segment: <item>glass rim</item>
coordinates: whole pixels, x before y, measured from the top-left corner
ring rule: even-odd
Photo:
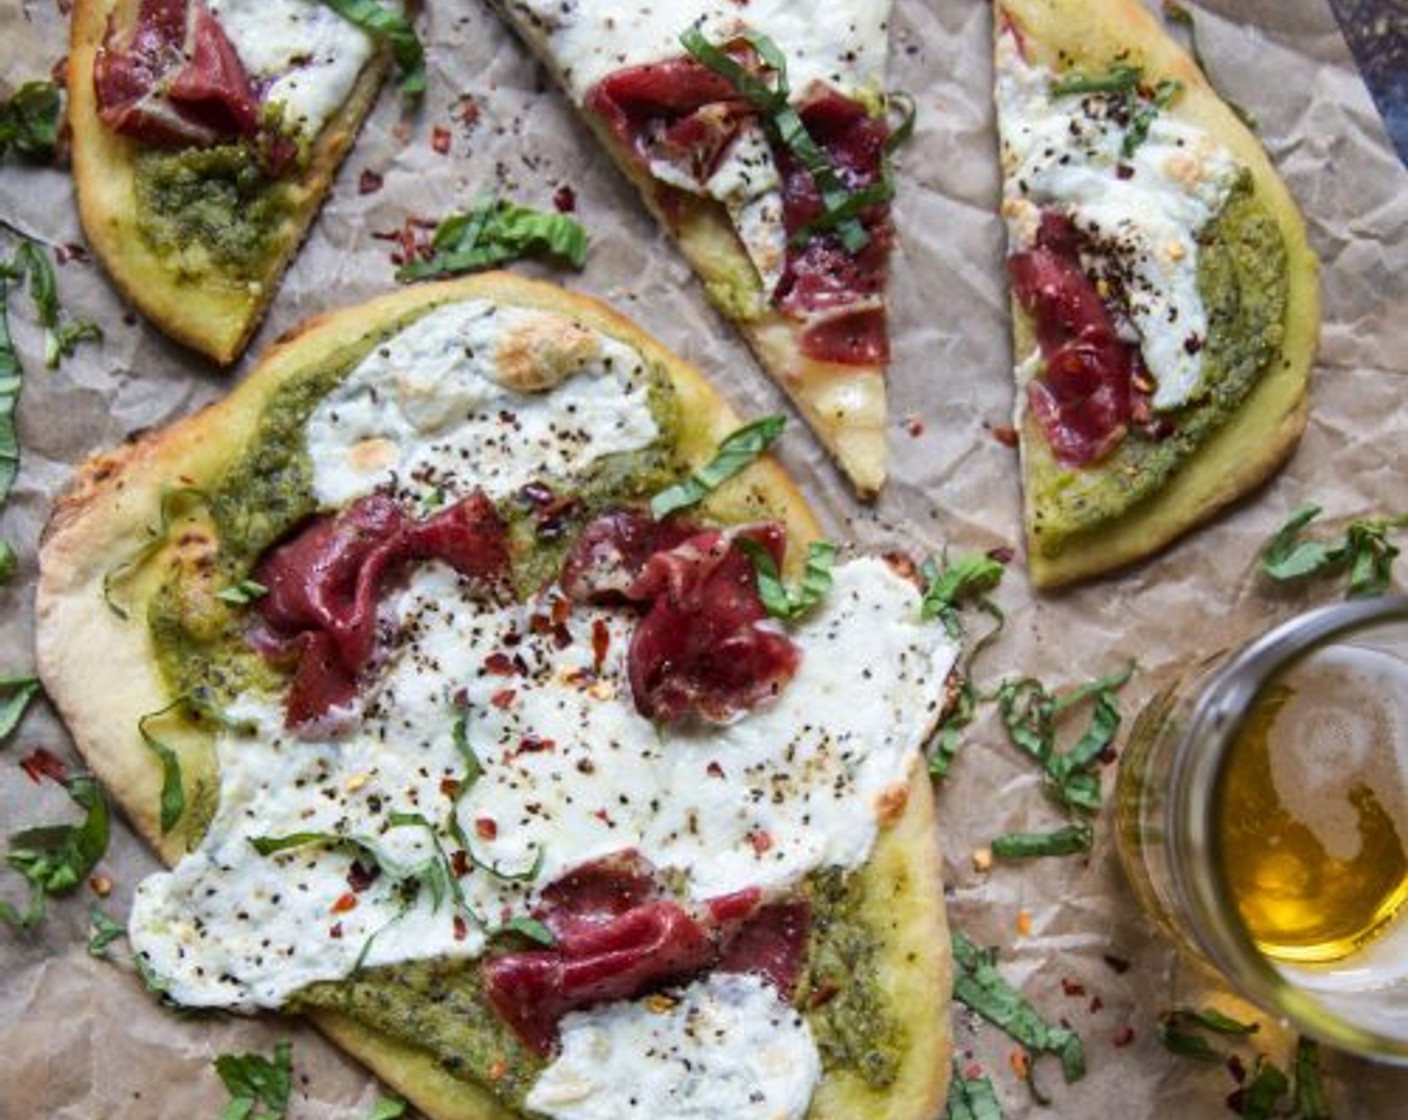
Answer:
[[[1180,735],[1169,775],[1168,815],[1178,817],[1178,826],[1167,829],[1173,841],[1171,872],[1176,890],[1191,904],[1194,920],[1190,934],[1223,976],[1254,1002],[1320,1040],[1370,1058],[1408,1065],[1408,1036],[1394,1037],[1349,1021],[1286,976],[1254,945],[1223,873],[1215,821],[1223,769],[1235,738],[1261,691],[1277,675],[1331,641],[1387,623],[1408,623],[1408,595],[1338,602],[1289,619],[1236,652],[1207,682]]]

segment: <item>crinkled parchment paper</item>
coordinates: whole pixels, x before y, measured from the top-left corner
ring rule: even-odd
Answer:
[[[35,546],[48,507],[78,460],[139,428],[163,423],[224,392],[276,336],[306,316],[390,289],[389,244],[372,236],[500,192],[542,207],[567,183],[594,241],[587,270],[562,282],[607,298],[707,371],[745,415],[783,408],[782,400],[691,281],[688,271],[519,44],[474,0],[431,0],[419,23],[431,60],[429,97],[412,115],[388,87],[253,347],[238,368],[224,374],[166,341],[128,312],[95,265],[78,259],[58,269],[62,299],[72,314],[102,323],[107,340],[46,373],[28,301],[12,298],[14,327],[27,374],[19,416],[24,465],[0,531],[22,554],[21,576],[0,592],[1,673],[30,665]],[[1293,507],[1314,498],[1336,515],[1404,508],[1405,392],[1408,388],[1408,177],[1397,161],[1323,0],[1206,0],[1197,11],[1202,45],[1217,84],[1260,119],[1262,136],[1303,209],[1323,265],[1325,320],[1308,433],[1289,466],[1269,486],[1156,560],[1065,594],[1033,597],[1017,564],[998,594],[1009,626],[975,668],[980,685],[1019,672],[1070,685],[1137,659],[1142,670],[1123,695],[1129,715],[1168,673],[1283,609],[1251,577],[1256,548]],[[858,507],[799,422],[791,426],[780,451],[839,538],[921,551],[1017,545],[1019,513],[1015,454],[989,431],[1008,422],[1012,394],[989,62],[990,10],[979,0],[896,0],[890,82],[918,99],[919,131],[902,152],[894,292],[893,479],[876,508]],[[1004,973],[1051,1017],[1067,1019],[1085,1038],[1090,1075],[1067,1087],[1050,1058],[1036,1068],[1053,1117],[1225,1116],[1228,1072],[1167,1054],[1154,1035],[1158,1013],[1175,1003],[1201,1002],[1211,993],[1140,916],[1120,875],[1103,818],[1091,858],[1043,859],[975,872],[970,855],[1000,830],[1056,824],[1033,771],[989,720],[979,724],[940,794],[953,921],[982,942],[1001,945]],[[0,1119],[214,1118],[226,1100],[210,1058],[292,1037],[298,1081],[291,1115],[299,1120],[364,1116],[379,1087],[297,1022],[178,1018],[156,1007],[130,973],[86,956],[87,910],[93,897],[85,887],[29,936],[0,930]],[[7,163],[0,170],[0,216],[51,245],[82,242],[66,174]],[[64,732],[41,703],[0,756],[0,824],[4,831],[70,814],[61,789],[33,786],[14,763],[40,744],[72,757]],[[64,52],[64,20],[53,0],[0,4],[0,82],[42,76]],[[1336,1117],[1402,1116],[1408,1075],[1333,1054],[1326,1061]],[[1042,1114],[1007,1064],[1012,1042],[957,1012],[957,1044],[993,1075],[1009,1117]],[[102,870],[115,883],[107,909],[124,916],[135,884],[156,864],[119,822]],[[1285,1041],[1268,1023],[1258,1041],[1283,1060]],[[385,177],[381,191],[359,193],[363,170]],[[449,130],[449,153],[432,149],[433,128]],[[18,899],[19,880],[5,871],[0,893]]]

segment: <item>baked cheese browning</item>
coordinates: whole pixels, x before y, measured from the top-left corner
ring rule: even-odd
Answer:
[[[1004,176],[1003,216],[1008,223],[1025,515],[1032,576],[1039,586],[1055,585],[1118,566],[1153,552],[1265,478],[1292,447],[1304,422],[1304,393],[1317,325],[1315,266],[1298,216],[1257,143],[1212,92],[1203,76],[1140,6],[1121,0],[1104,0],[1080,9],[1054,0],[1014,0],[996,7],[996,94]]]
[[[322,200],[389,66],[389,56],[364,31],[316,0],[277,0],[272,5],[232,0],[207,5],[180,0],[77,0],[71,25],[69,110],[76,187],[83,228],[102,263],[127,298],[167,334],[223,363],[235,359],[251,335]]]
[[[645,6],[628,24],[610,4],[594,2],[567,7],[530,0],[499,4],[513,26],[553,69],[600,139],[661,222],[671,230],[717,308],[738,327],[767,371],[785,390],[863,496],[873,496],[884,481],[887,452],[884,368],[889,355],[885,313],[887,258],[893,234],[887,209],[891,186],[883,165],[889,136],[882,93],[889,3],[874,1],[807,11],[771,0],[740,10],[715,0]]]
[[[629,616],[609,607],[560,608],[534,584],[517,604],[489,598],[440,563],[421,563],[387,597],[378,653],[358,699],[331,738],[295,742],[285,728],[278,668],[265,665],[223,704],[221,727],[187,725],[191,711],[171,710],[160,730],[190,764],[189,734],[218,750],[220,803],[200,845],[171,874],[143,885],[132,930],[158,973],[224,993],[261,987],[271,1003],[309,1008],[341,1043],[370,1060],[436,1118],[487,1117],[533,1084],[544,1065],[535,1057],[510,1078],[500,1040],[480,1039],[485,1066],[445,1060],[463,1037],[433,1024],[441,987],[417,988],[416,969],[448,974],[487,951],[502,958],[499,926],[541,912],[534,900],[589,852],[635,849],[660,871],[649,912],[693,914],[719,952],[735,952],[725,926],[775,893],[796,898],[813,866],[850,866],[882,893],[913,875],[923,881],[910,922],[867,939],[886,1007],[904,1007],[900,989],[928,993],[923,1007],[943,1006],[942,905],[935,870],[911,838],[895,865],[895,836],[933,827],[922,774],[898,823],[890,824],[926,729],[936,717],[952,652],[940,631],[911,621],[918,593],[876,560],[838,567],[833,595],[792,632],[804,651],[802,671],[777,701],[714,733],[682,726],[661,736],[635,713],[623,664],[629,645]],[[358,363],[379,360],[434,306],[488,299],[539,309],[561,303],[557,292],[494,276],[487,280],[399,294],[360,316],[337,317],[288,343],[226,403],[100,463],[56,518],[45,545],[39,656],[53,696],[97,770],[109,776],[136,822],[158,837],[136,717],[170,703],[159,669],[196,647],[211,666],[228,666],[260,604],[211,594],[244,583],[272,544],[320,506],[308,419],[342,390],[356,397]],[[562,468],[566,476],[503,486],[502,509],[520,508],[523,549],[552,551],[562,526],[543,491],[574,501],[574,474],[626,490],[661,468],[652,444],[672,441],[664,483],[704,461],[736,422],[673,359],[588,301],[575,298],[561,348],[574,375],[532,379],[535,404],[596,377],[645,408],[647,446]],[[774,467],[759,463],[708,497],[700,517],[783,514],[803,542],[815,528]],[[896,1118],[942,1091],[944,1065],[932,1066],[923,1039],[944,1040],[921,1022],[916,1048],[900,1046],[892,1088],[874,1092]],[[76,620],[104,650],[133,649],[135,661],[116,702],[88,715],[93,643],[57,640]],[[156,526],[155,511],[175,478],[189,494],[170,516],[171,536],[113,582],[90,544],[124,525],[103,555],[123,562]],[[794,1113],[822,1116],[858,1071],[815,1058],[821,1072]],[[475,472],[423,480],[416,525],[452,511]],[[830,650],[862,647],[863,670],[894,706],[869,712],[848,701],[854,665]],[[722,975],[729,996],[666,978],[662,995],[726,1009],[742,989]],[[606,352],[625,342],[636,356],[621,379],[589,371],[579,359]],[[256,462],[260,448],[273,452],[277,512],[260,518]],[[267,968],[283,953],[296,982],[290,991],[247,970]],[[199,884],[202,868],[240,880],[208,894]],[[570,928],[554,926],[559,947],[517,953],[575,953]],[[567,413],[544,427],[573,442],[576,421]],[[721,1050],[700,1056],[722,1071],[741,1068]],[[616,1015],[614,996],[573,1023]],[[200,832],[164,837],[171,859]],[[317,957],[343,962],[329,979],[319,979]],[[224,934],[233,953],[198,959]],[[609,1102],[622,1086],[608,1077],[595,1099]],[[788,694],[814,718],[785,717]],[[190,628],[167,648],[172,615]],[[543,339],[540,322],[504,337]],[[281,928],[284,911],[301,916],[302,929]],[[663,375],[673,406],[656,410]],[[102,603],[106,584],[127,617]],[[511,370],[522,347],[500,347]],[[216,766],[182,768],[214,779]],[[211,432],[237,436],[216,449]],[[918,929],[923,952],[902,939]]]

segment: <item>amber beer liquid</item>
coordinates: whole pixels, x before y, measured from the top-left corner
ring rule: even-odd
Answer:
[[[1121,860],[1144,907],[1181,945],[1245,996],[1309,1034],[1367,1055],[1408,1063],[1408,675],[1408,597],[1343,604],[1302,615],[1234,653],[1210,658],[1152,700],[1133,728],[1117,782],[1116,812]]]

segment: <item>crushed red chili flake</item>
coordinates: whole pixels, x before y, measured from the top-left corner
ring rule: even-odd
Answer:
[[[606,810],[599,809],[592,812],[592,815],[601,821],[609,827],[613,826],[614,823]]]
[[[1062,978],[1061,983],[1062,989],[1065,995],[1069,997],[1082,997],[1087,993],[1084,985],[1077,981],[1067,978]]]
[[[516,697],[516,691],[513,689],[503,689],[493,694],[491,698],[491,704],[502,711],[511,707]]]
[[[333,904],[331,908],[331,913],[345,913],[354,909],[357,905],[358,901],[354,893],[348,892],[341,895]]]
[[[983,1075],[983,1068],[979,1062],[975,1061],[969,1061],[964,1068],[964,1079],[973,1080]]]
[[[609,649],[610,639],[610,630],[603,619],[598,618],[593,621],[592,630],[592,645],[595,671],[599,674],[602,670]]]
[[[576,197],[575,192],[571,186],[563,183],[556,191],[553,196],[553,203],[556,210],[561,213],[574,213],[576,208]]]
[[[1128,1025],[1124,1025],[1115,1032],[1111,1040],[1112,1044],[1115,1048],[1122,1049],[1130,1045],[1134,1041],[1135,1033],[1132,1027]]]
[[[568,648],[574,643],[569,629],[563,624],[559,623],[554,626],[552,630],[553,643],[557,649],[564,650]]]
[[[1025,1081],[1029,1079],[1030,1073],[1030,1060],[1026,1052],[1020,1049],[1013,1049],[1009,1055],[1009,1063],[1015,1075],[1021,1080]]]
[[[366,168],[359,175],[359,193],[363,195],[375,193],[384,186],[384,177],[374,169]]]
[[[498,831],[496,822],[492,819],[487,817],[481,817],[476,819],[475,824],[475,829],[476,833],[481,839],[492,840],[497,837]]]
[[[508,1071],[508,1065],[506,1060],[501,1056],[496,1058],[491,1064],[487,1072],[487,1077],[490,1082],[495,1082],[503,1078]]]
[[[447,797],[452,798],[457,797],[461,788],[461,783],[458,779],[451,777],[442,778],[439,786],[441,793]]]
[[[1015,428],[1004,425],[1002,426],[993,426],[990,431],[994,439],[1004,446],[1015,449],[1018,445],[1018,434]]]
[[[1104,954],[1102,958],[1105,964],[1113,971],[1118,974],[1123,974],[1129,971],[1131,966],[1129,960],[1110,954]]]
[[[986,555],[991,559],[998,563],[1005,565],[1009,564],[1013,559],[1015,555],[1015,549],[1011,546],[999,546],[988,550]]]
[[[468,874],[470,866],[467,854],[463,849],[458,849],[451,854],[450,861],[451,870],[456,878],[461,878]]]
[[[571,604],[569,600],[560,597],[553,600],[551,609],[552,613],[552,620],[555,626],[561,626],[565,624],[570,616],[571,610]]]
[[[541,738],[535,735],[530,734],[523,737],[516,753],[536,753],[556,750],[555,740],[548,738]]]
[[[809,1006],[814,1009],[823,1006],[839,994],[840,989],[838,985],[830,981],[826,981],[818,986],[809,997]]]
[[[373,231],[372,238],[392,242],[398,247],[390,253],[390,261],[399,267],[417,258],[427,258],[433,254],[432,232],[436,227],[437,223],[409,216],[400,229],[389,231]]]
[[[724,769],[718,761],[711,761],[706,768],[706,772],[713,777],[723,779],[726,775]]]
[[[333,939],[341,939],[343,936],[343,927],[341,922],[337,922],[329,928],[329,937]]]
[[[449,130],[438,125],[432,128],[431,137],[431,145],[436,154],[447,155],[450,151],[452,136]]]
[[[348,884],[353,892],[360,893],[368,888],[380,876],[380,868],[374,865],[370,866],[364,864],[359,860],[354,860],[349,869],[347,877]]]
[[[756,830],[749,834],[748,838],[756,854],[761,855],[773,848],[773,840],[770,834],[764,830]]]
[[[905,429],[912,438],[918,438],[923,435],[926,429],[924,423],[919,417],[907,417],[904,423]]]
[[[1094,1014],[1099,1013],[1104,1007],[1103,1001],[1101,997],[1097,995],[1092,997],[1089,1006],[1089,1013]]]
[[[478,102],[472,94],[461,94],[457,100],[456,117],[459,123],[467,129],[472,129],[479,123],[481,112]]]
[[[453,936],[456,941],[462,941],[466,939],[468,931],[467,924],[463,916],[456,914],[453,919]]]
[[[19,762],[21,768],[33,783],[40,784],[45,777],[59,783],[64,782],[68,776],[67,766],[61,759],[44,747],[38,747]]]
[[[516,672],[514,661],[506,654],[497,651],[484,659],[484,670],[487,674],[502,676],[513,676]]]

